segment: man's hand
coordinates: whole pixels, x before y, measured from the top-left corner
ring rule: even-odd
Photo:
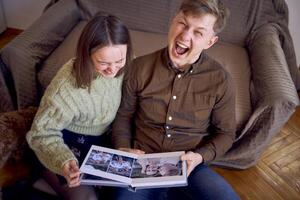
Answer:
[[[120,148],[117,150],[119,150],[131,153],[138,154],[145,154],[145,152],[141,150],[137,149],[125,148]]]
[[[76,160],[71,160],[69,161],[63,165],[63,175],[67,181],[69,187],[75,187],[80,185],[80,179],[79,181],[80,173],[79,168],[77,163]]]
[[[187,162],[187,176],[189,176],[192,171],[193,171],[195,167],[201,163],[202,163],[203,159],[203,158],[199,153],[195,153],[190,151],[185,154],[181,156],[181,160]]]

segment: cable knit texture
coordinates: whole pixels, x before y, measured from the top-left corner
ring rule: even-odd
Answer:
[[[72,74],[74,59],[72,59],[63,66],[58,72],[45,92],[31,128],[26,137],[30,146],[35,152],[41,162],[52,171],[58,174],[62,174],[62,168],[63,164],[72,159],[76,159],[72,152],[64,143],[62,136],[61,130],[66,129],[81,134],[97,136],[103,134],[114,119],[120,103],[121,97],[121,87],[123,76],[115,78],[105,78],[100,75],[92,82],[90,93],[85,89],[75,87],[75,78]]]

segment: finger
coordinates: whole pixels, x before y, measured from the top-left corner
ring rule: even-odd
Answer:
[[[76,173],[71,173],[69,174],[69,178],[72,179],[80,176],[80,172],[74,172]]]
[[[64,168],[63,171],[63,175],[65,178],[69,178],[70,177],[70,173],[71,173],[68,168]]]
[[[120,148],[117,150],[128,152],[130,152],[130,149],[128,148]]]
[[[69,186],[74,185],[78,185],[76,184],[80,183],[80,181],[79,177],[71,179],[70,180],[68,183]]]
[[[77,162],[75,160],[71,160],[70,165],[71,172],[72,170],[75,171],[79,171],[79,168]]]
[[[139,154],[145,154],[145,152],[141,150],[137,149],[132,149],[132,153]]]
[[[68,172],[69,170],[69,162],[68,162],[64,164],[63,167],[63,172]]]
[[[186,153],[188,154],[185,154],[181,156],[181,160],[187,160],[185,161],[189,160],[193,160],[193,155],[190,153]]]
[[[63,166],[63,173],[67,175],[71,172],[70,171],[71,161],[66,162]]]
[[[75,182],[77,183],[68,184],[69,187],[76,187],[80,185],[80,182]]]
[[[194,169],[196,167],[192,164],[188,166],[187,171],[187,178],[189,176]]]
[[[80,182],[80,177],[78,176],[76,177],[75,177],[71,179],[70,180],[68,183],[69,185],[73,185],[79,182]]]
[[[187,176],[188,178],[191,173],[191,170],[187,170]]]

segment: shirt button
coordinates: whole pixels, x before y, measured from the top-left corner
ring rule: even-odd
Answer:
[[[168,118],[171,122],[172,118],[170,115]]]
[[[177,77],[180,78],[181,78],[181,74],[178,74]]]
[[[166,126],[166,129],[170,129],[170,127],[168,126]]]
[[[171,134],[167,134],[167,137],[170,138],[171,136]]]
[[[172,98],[175,100],[176,100],[177,96],[174,95]]]

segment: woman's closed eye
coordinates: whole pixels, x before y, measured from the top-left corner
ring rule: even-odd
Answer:
[[[97,62],[102,66],[109,66],[109,63],[100,61]]]

